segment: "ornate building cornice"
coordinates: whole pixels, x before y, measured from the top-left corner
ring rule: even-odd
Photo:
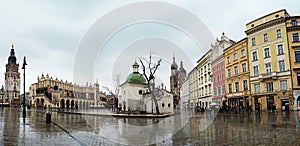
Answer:
[[[294,26],[290,27],[287,27],[287,30],[288,32],[293,31],[299,31],[300,30],[300,26]]]
[[[262,24],[257,26],[245,31],[246,34],[249,35],[251,34],[267,28],[281,23],[285,23],[285,19],[283,16],[282,18],[276,19]]]

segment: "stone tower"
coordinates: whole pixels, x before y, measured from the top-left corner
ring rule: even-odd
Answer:
[[[10,52],[10,56],[8,58],[8,62],[6,65],[5,79],[5,83],[6,97],[5,102],[8,103],[6,102],[10,103],[10,106],[19,106],[20,104],[20,77],[19,68],[19,64],[17,64],[17,59],[15,55],[14,45],[13,44]]]

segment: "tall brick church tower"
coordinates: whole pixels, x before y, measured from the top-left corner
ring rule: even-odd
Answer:
[[[181,95],[180,91],[183,82],[186,77],[186,71],[183,67],[183,63],[181,60],[180,64],[180,68],[178,70],[178,66],[175,60],[175,58],[173,55],[173,63],[171,65],[171,70],[170,83],[170,87],[171,91],[174,95],[173,99],[174,101],[174,106],[178,105],[179,103],[180,98],[181,100]]]
[[[8,103],[6,102],[10,103],[10,106],[19,106],[20,104],[20,77],[19,68],[19,64],[17,64],[17,59],[15,55],[14,46],[13,44],[11,50],[10,55],[8,58],[8,62],[6,65],[5,79],[5,83],[6,97],[5,102]]]

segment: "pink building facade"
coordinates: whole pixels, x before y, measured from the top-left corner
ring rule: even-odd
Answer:
[[[233,41],[224,35],[226,34],[223,33],[220,40],[217,38],[215,43],[211,45],[212,55],[211,53],[212,59],[212,83],[213,87],[212,90],[212,95],[213,97],[212,102],[218,104],[216,105],[222,106],[225,104],[226,98],[226,94],[225,81],[226,83],[225,74],[225,67],[224,63],[223,50],[235,43],[234,41]]]

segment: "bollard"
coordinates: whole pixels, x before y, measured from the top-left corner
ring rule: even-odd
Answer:
[[[51,123],[51,113],[49,111],[46,115],[46,123]]]

